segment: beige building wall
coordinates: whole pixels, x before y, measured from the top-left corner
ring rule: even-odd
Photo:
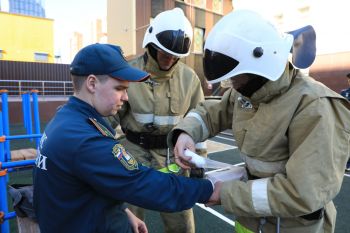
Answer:
[[[115,44],[121,46],[123,50],[126,57],[131,56],[136,54],[136,5],[135,0],[107,0],[107,21],[108,43]]]

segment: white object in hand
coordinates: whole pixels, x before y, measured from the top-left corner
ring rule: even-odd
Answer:
[[[245,180],[247,176],[246,171],[247,170],[243,167],[235,166],[231,166],[226,168],[210,171],[205,173],[206,175],[205,177],[210,180],[215,182],[217,181],[221,181],[223,182],[233,180]]]
[[[184,152],[185,156],[191,157],[191,160],[188,162],[190,162],[196,166],[196,167],[201,168],[205,168],[206,163],[205,158],[204,158],[193,152],[187,149]]]

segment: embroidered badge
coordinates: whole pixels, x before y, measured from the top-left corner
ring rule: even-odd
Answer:
[[[128,153],[122,145],[118,143],[119,144],[115,144],[112,150],[112,154],[119,160],[126,169],[130,170],[134,170],[138,169],[138,164],[134,157]]]
[[[109,137],[115,138],[115,136],[104,126],[95,119],[93,118],[89,118],[89,119],[93,124],[102,134],[103,135]]]

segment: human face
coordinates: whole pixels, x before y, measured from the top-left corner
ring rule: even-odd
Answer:
[[[232,87],[235,89],[244,96],[249,97],[250,97],[266,83],[269,80],[265,78],[257,75],[251,74],[240,74],[236,76],[231,78]]]
[[[91,98],[92,105],[97,111],[99,113],[103,116],[111,116],[116,114],[121,108],[124,102],[128,100],[127,90],[129,83],[128,81],[123,81],[108,77],[107,81],[102,82],[96,78],[96,82],[95,84],[94,91],[92,94],[92,100]]]
[[[157,50],[157,59],[159,67],[162,70],[168,70],[176,63],[179,58],[163,51],[161,50]]]
[[[245,87],[245,86],[248,82],[250,79],[248,75],[244,74],[241,74],[231,78],[232,87],[236,90],[238,91]]]

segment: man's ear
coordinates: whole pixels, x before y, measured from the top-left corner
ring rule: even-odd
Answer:
[[[86,80],[86,84],[85,82],[88,91],[92,93],[94,93],[96,89],[96,84],[97,86],[98,81],[97,77],[94,75],[89,75]]]

